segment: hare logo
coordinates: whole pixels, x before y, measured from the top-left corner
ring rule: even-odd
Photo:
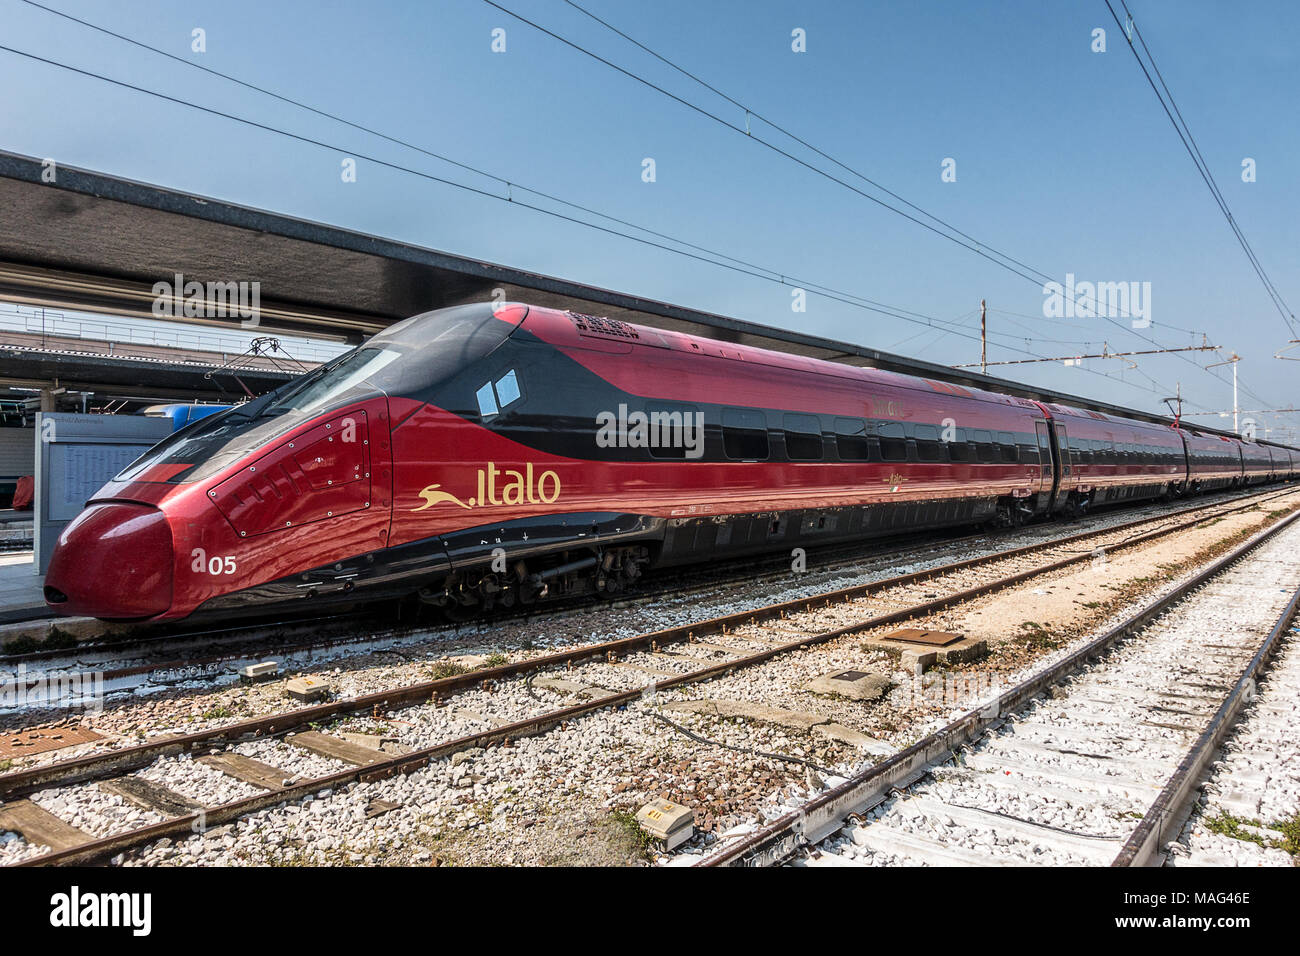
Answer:
[[[443,489],[440,483],[429,484],[418,493],[423,503],[409,511],[421,512],[440,504],[452,504],[466,510],[487,505],[550,504],[558,499],[561,489],[561,481],[556,471],[546,470],[536,476],[532,462],[527,464],[524,471],[498,469],[494,462],[488,462],[486,467],[477,471],[477,494],[465,501]]]

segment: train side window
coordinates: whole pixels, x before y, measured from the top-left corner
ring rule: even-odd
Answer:
[[[954,462],[968,462],[974,460],[974,452],[963,429],[955,429],[955,436],[952,441],[946,443],[950,459]]]
[[[937,426],[918,424],[913,429],[917,446],[918,460],[926,462],[936,462],[946,460],[944,445],[940,440],[939,430]]]
[[[500,408],[504,409],[522,396],[515,370],[511,369],[504,375],[496,380],[495,387],[497,400]]]
[[[997,433],[997,440],[999,456],[1000,461],[1011,463],[1019,460],[1018,449],[1016,444],[1014,435],[1009,432],[1001,431]]]
[[[879,427],[879,438],[882,461],[907,461],[907,446],[904,429],[902,423],[896,422],[884,422]]]
[[[688,445],[692,446],[692,458],[702,458],[704,436],[703,419],[697,406],[686,404],[659,402],[647,402],[646,407],[651,436],[650,457],[658,459],[683,460],[687,458]]]
[[[768,434],[765,414],[759,410],[749,409],[724,408],[722,415],[724,450],[728,458],[736,460],[764,460],[768,458]]]
[[[823,443],[820,420],[816,415],[786,414],[782,417],[787,456],[791,460],[814,461],[823,459]]]
[[[997,450],[993,443],[991,433],[986,430],[975,429],[971,432],[972,440],[976,447],[976,452],[978,459],[981,463],[993,463],[997,457]]]
[[[498,408],[491,382],[487,382],[475,392],[481,417],[485,420],[498,414]]]
[[[871,461],[870,441],[867,435],[866,422],[861,419],[836,417],[834,423],[838,453],[841,461]]]

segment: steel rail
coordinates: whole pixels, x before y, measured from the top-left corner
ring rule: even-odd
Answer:
[[[341,715],[427,702],[468,687],[489,686],[495,680],[580,660],[665,643],[689,642],[698,633],[724,632],[733,625],[778,618],[792,610],[810,610],[833,603],[834,599],[850,600],[880,589],[904,585],[979,564],[990,564],[1033,551],[1046,550],[1099,532],[1088,532],[1078,536],[1023,547],[926,570],[667,629],[354,698],[255,719],[219,728],[42,766],[0,776],[0,799],[14,799],[53,785],[83,782],[138,769],[160,756],[214,751],[219,745],[276,734]],[[600,709],[627,705],[644,696],[648,687],[612,693],[535,717],[442,742],[429,747],[210,808],[23,861],[17,866],[78,865],[101,861],[133,846],[215,825],[282,802],[345,783],[366,782],[420,769],[430,761],[470,748],[484,747],[538,734]],[[654,682],[653,687],[665,689],[711,679],[816,644],[929,614],[1086,560],[1092,555],[1084,552],[955,593],[859,621],[838,629],[806,636],[750,654]],[[1217,517],[1207,514],[1124,541],[1115,550],[1131,547]],[[1298,510],[1260,534],[1268,536],[1300,517]]]
[[[1163,862],[1162,847],[1180,831],[1193,806],[1198,784],[1206,768],[1233,727],[1242,708],[1253,695],[1257,679],[1268,667],[1271,657],[1300,610],[1300,589],[1296,590],[1281,615],[1244,669],[1224,701],[1122,847],[1111,865],[1117,867],[1133,867],[1157,865]]]
[[[1017,684],[986,705],[969,712],[888,759],[865,770],[763,828],[726,845],[699,862],[697,866],[767,866],[779,864],[807,845],[816,844],[841,828],[848,814],[865,812],[884,801],[892,790],[905,788],[923,777],[933,766],[951,757],[955,748],[968,744],[1002,722],[1003,715],[1016,711],[1068,675],[1088,664],[1119,640],[1129,636],[1300,518],[1298,510],[1256,534],[1167,594],[1151,602],[1126,619],[1055,664]]]

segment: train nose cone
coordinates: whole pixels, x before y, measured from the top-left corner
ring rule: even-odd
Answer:
[[[113,502],[94,504],[82,512],[58,537],[48,570],[44,590],[46,603],[60,614],[90,616],[105,619],[135,619],[151,617],[167,611],[172,601],[173,571],[173,547],[171,533],[165,515],[156,508],[136,504]]]

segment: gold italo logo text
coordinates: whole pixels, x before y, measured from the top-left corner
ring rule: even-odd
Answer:
[[[429,484],[419,494],[424,503],[411,511],[422,511],[441,503],[449,503],[465,509],[489,505],[516,505],[526,503],[554,503],[561,493],[561,482],[557,472],[549,470],[536,474],[532,463],[528,463],[524,471],[498,468],[495,463],[489,462],[486,467],[477,471],[477,494],[466,501],[441,489],[441,484]]]

